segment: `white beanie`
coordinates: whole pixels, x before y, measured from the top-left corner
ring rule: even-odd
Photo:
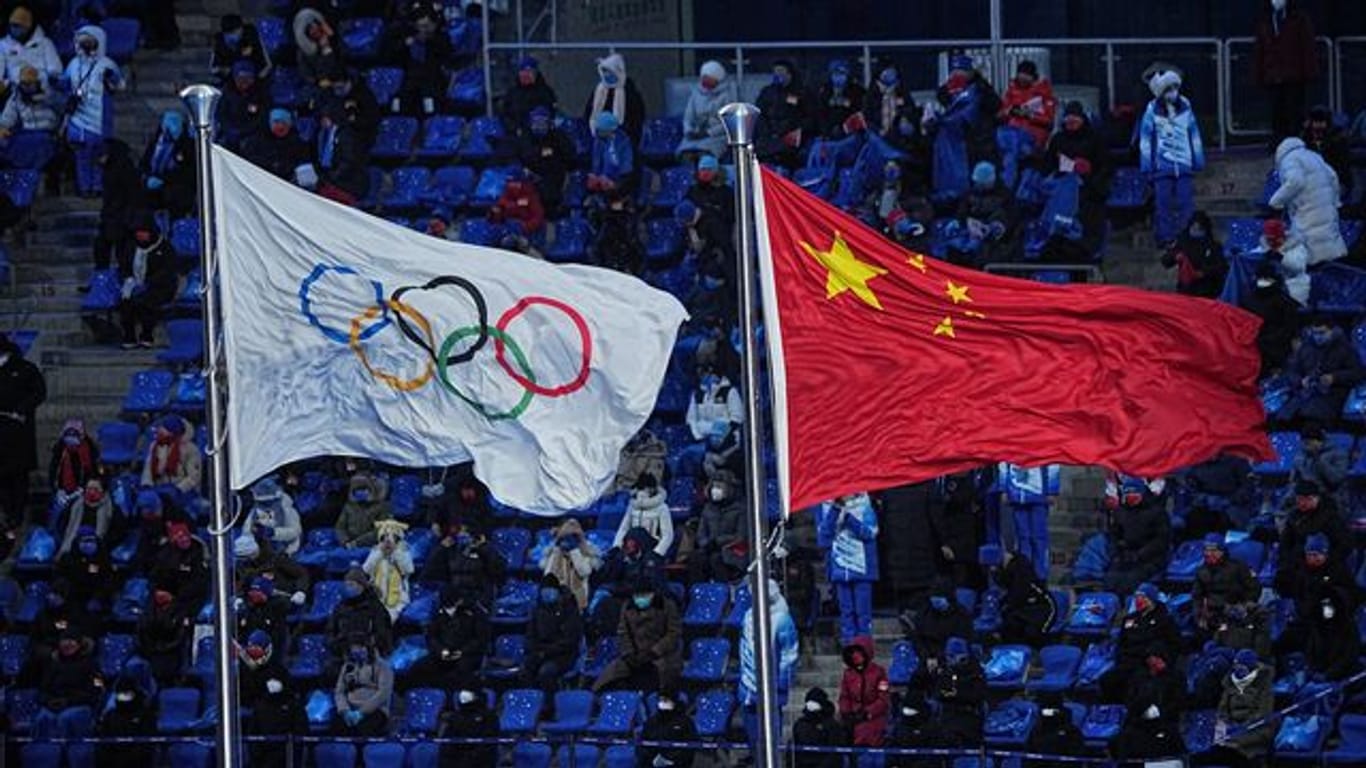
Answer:
[[[701,67],[699,73],[701,77],[709,77],[719,82],[724,81],[727,75],[726,71],[722,64],[714,60],[708,60]]]
[[[1149,82],[1150,89],[1154,97],[1159,98],[1168,90],[1173,87],[1179,89],[1182,84],[1182,80],[1181,76],[1178,72],[1171,70],[1167,70],[1155,74]]]

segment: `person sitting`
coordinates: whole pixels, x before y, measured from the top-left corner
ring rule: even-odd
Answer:
[[[897,749],[917,749],[929,747],[938,742],[935,719],[929,705],[922,696],[915,692],[908,692],[901,699],[884,746]],[[887,768],[935,768],[936,761],[905,755],[888,756]]]
[[[113,517],[113,504],[105,490],[104,483],[99,477],[92,477],[85,482],[83,491],[68,509],[66,521],[56,555],[60,559],[74,546],[79,531],[89,528],[98,541],[104,541],[108,535]]]
[[[73,540],[73,546],[57,559],[57,574],[67,585],[67,598],[81,610],[97,614],[100,609],[110,603],[116,584],[108,550],[96,533],[93,527],[81,526]]]
[[[1272,723],[1265,720],[1274,711],[1274,669],[1269,665],[1261,661],[1255,652],[1243,648],[1235,654],[1229,672],[1224,678],[1214,729],[1215,745],[1211,751],[1199,758],[1198,765],[1257,765],[1272,747],[1275,729]],[[1230,728],[1242,728],[1254,723],[1261,723],[1260,727],[1234,734],[1229,734]]]
[[[96,732],[101,739],[140,739],[154,735],[156,723],[155,713],[147,695],[132,679],[121,679],[114,684],[110,705],[100,716]],[[154,765],[154,745],[133,742],[121,744],[105,743],[100,746],[100,757],[111,765]]]
[[[395,520],[381,520],[376,522],[377,541],[368,554],[361,568],[367,574],[391,620],[396,622],[410,601],[409,580],[414,571],[413,559],[404,535],[408,525]]]
[[[685,743],[698,741],[696,726],[684,707],[680,706],[677,694],[669,690],[661,690],[656,702],[656,711],[649,716],[642,728],[640,736],[641,741]],[[644,749],[640,764],[654,766],[669,766],[673,768],[691,768],[694,764],[694,750],[677,747],[650,747]]]
[[[449,585],[462,594],[474,596],[486,606],[490,606],[506,572],[506,564],[504,560],[481,533],[478,527],[472,522],[467,523],[453,536],[443,537],[428,558],[420,577],[421,581]]]
[[[692,580],[697,581],[713,580],[730,582],[738,578],[748,567],[749,539],[741,502],[734,478],[723,476],[707,482],[704,493],[706,500],[700,512],[694,550],[689,560]]]
[[[1346,555],[1352,551],[1352,539],[1333,499],[1325,495],[1319,485],[1311,480],[1301,480],[1294,485],[1294,509],[1286,519],[1280,534],[1275,585],[1278,594],[1294,594],[1296,565],[1303,555],[1304,548],[1310,537],[1316,534],[1323,536],[1329,552],[1334,559],[1346,562]]]
[[[428,654],[413,665],[409,678],[433,687],[457,690],[474,686],[488,647],[489,639],[489,612],[477,595],[446,586],[442,588],[440,605],[426,629]]]
[[[374,143],[381,118],[381,110],[374,95],[364,77],[350,69],[345,69],[330,76],[326,83],[326,89],[315,99],[313,111],[319,113],[327,112],[335,115],[351,129],[362,147],[369,147]]]
[[[755,151],[761,162],[794,170],[802,163],[801,149],[813,139],[814,117],[811,112],[813,106],[810,102],[799,71],[790,59],[781,59],[772,64],[772,81],[760,91],[756,104],[760,110],[755,132]]]
[[[1293,573],[1296,610],[1296,629],[1303,629],[1306,663],[1312,672],[1329,680],[1339,680],[1355,671],[1354,663],[1360,653],[1361,643],[1354,619],[1359,601],[1359,589],[1339,560],[1329,560],[1333,549],[1326,535],[1317,533],[1307,536],[1302,564]]]
[[[500,114],[506,131],[511,135],[519,136],[532,126],[533,119],[538,111],[544,114],[553,115],[557,107],[557,96],[554,90],[546,81],[540,69],[538,59],[526,54],[517,61],[517,82],[502,96]]]
[[[167,210],[172,219],[186,216],[193,210],[195,170],[193,164],[193,145],[187,131],[183,112],[177,109],[163,112],[157,133],[148,142],[141,161],[145,203],[150,210]]]
[[[250,632],[244,639],[238,651],[238,680],[239,702],[242,707],[250,709],[255,707],[270,695],[270,680],[282,685],[290,680],[283,662],[283,653],[277,654],[275,650],[277,646],[270,632],[263,629],[257,629]]]
[[[1046,78],[1040,77],[1037,65],[1033,60],[1021,60],[1016,68],[1016,72],[1003,96],[998,116],[1008,128],[1019,130],[1030,138],[1034,151],[1042,150],[1047,144],[1056,119],[1057,103],[1051,82]]]
[[[1348,449],[1330,441],[1321,425],[1307,423],[1301,431],[1301,451],[1294,459],[1291,475],[1291,481],[1306,480],[1317,484],[1327,497],[1338,499],[1349,474],[1351,460]]]
[[[310,177],[316,181],[316,173],[310,163],[310,147],[295,131],[293,112],[281,107],[275,107],[268,112],[267,131],[245,136],[242,145],[243,156],[255,165],[282,179],[307,187]],[[306,172],[301,175],[300,170],[307,168]]]
[[[259,32],[254,24],[245,23],[239,14],[225,14],[220,20],[220,30],[213,35],[210,69],[221,85],[234,75],[234,69],[238,63],[247,63],[261,80],[269,78],[273,68],[269,52],[260,40]]]
[[[631,598],[632,590],[637,584],[648,583],[662,588],[664,583],[664,558],[655,553],[656,540],[643,528],[634,528],[627,532],[620,547],[615,547],[606,554],[603,566],[591,579],[593,591],[588,610],[590,636],[595,639],[618,630],[622,605]]]
[[[685,201],[693,203],[699,209],[700,221],[694,224],[710,246],[705,251],[708,255],[721,260],[724,266],[734,261],[734,244],[735,198],[733,189],[727,184],[725,176],[716,157],[709,155],[703,155],[698,158],[694,174],[694,182],[685,193]]]
[[[335,710],[334,734],[349,737],[383,737],[387,732],[389,705],[393,695],[394,679],[391,665],[368,640],[358,640],[350,643],[335,685],[333,698]]]
[[[1351,140],[1346,131],[1334,124],[1332,109],[1324,105],[1315,105],[1310,110],[1304,122],[1304,126],[1300,136],[1306,147],[1319,154],[1337,176],[1341,189],[1340,200],[1351,200],[1354,177],[1352,171]]]
[[[0,157],[7,165],[28,168],[45,168],[56,151],[56,133],[59,121],[51,94],[37,69],[31,66],[25,66],[20,69],[16,93],[9,98],[0,114]]]
[[[491,710],[483,692],[470,688],[462,688],[453,694],[454,706],[452,711],[442,714],[437,737],[449,739],[490,739],[498,735],[498,716]],[[468,762],[472,765],[498,765],[497,745],[470,745],[457,743],[443,743],[440,748],[440,759],[442,765],[453,765]]]
[[[237,605],[237,637],[243,641],[256,630],[266,631],[274,644],[281,648],[289,647],[288,615],[292,604],[288,594],[278,594],[272,580],[263,576],[256,576],[247,584]]]
[[[355,549],[372,547],[377,541],[376,522],[392,518],[391,511],[388,503],[381,492],[377,479],[367,472],[359,472],[350,479],[347,497],[335,525],[337,539],[343,547]]]
[[[47,82],[54,82],[62,75],[62,61],[53,39],[46,34],[43,26],[35,23],[34,12],[24,3],[18,3],[13,6],[8,19],[8,34],[0,40],[0,55],[3,59],[3,71],[0,75],[0,94],[4,94],[16,82],[20,81],[23,68],[33,67],[41,79]]]
[[[640,527],[655,540],[654,552],[662,558],[667,557],[674,540],[672,515],[668,506],[666,491],[660,486],[657,478],[650,474],[642,474],[633,489],[627,511],[619,525],[613,541],[613,547],[621,547],[629,531]]]
[[[1104,581],[1108,590],[1120,593],[1128,592],[1140,583],[1157,576],[1165,569],[1170,543],[1170,523],[1168,515],[1158,498],[1153,497],[1147,484],[1135,477],[1123,481],[1121,504],[1112,514],[1109,538],[1112,554]]]
[[[588,605],[590,579],[603,564],[603,557],[594,544],[586,537],[578,520],[569,518],[554,531],[552,545],[545,549],[540,562],[543,575],[553,575],[558,581],[574,598],[579,610],[584,610]]]
[[[525,129],[518,133],[516,151],[518,161],[531,175],[541,201],[549,215],[554,216],[561,214],[565,181],[569,171],[576,165],[576,151],[572,139],[563,131],[554,126],[552,111],[545,107],[535,107],[530,110]]]
[[[1153,646],[1145,654],[1142,667],[1129,677],[1124,702],[1126,707],[1124,721],[1120,731],[1111,744],[1111,752],[1116,758],[1127,759],[1167,757],[1185,752],[1179,725],[1185,691],[1184,681],[1169,667],[1167,646]]]
[[[328,76],[344,69],[340,38],[322,13],[313,8],[304,7],[296,13],[292,22],[292,32],[297,52],[297,73],[306,84],[315,85]]]
[[[517,171],[510,176],[499,199],[490,207],[488,215],[490,220],[496,223],[505,223],[509,229],[524,237],[539,239],[544,236],[545,220],[545,211],[536,186],[523,172]]]
[[[951,57],[949,76],[938,90],[936,97],[940,112],[928,121],[933,131],[933,183],[936,196],[946,200],[957,200],[968,192],[969,170],[981,162],[993,162],[997,155],[995,135],[996,117],[1000,104],[1000,99],[985,78],[977,71],[970,56],[959,54]]]
[[[122,348],[126,350],[137,348],[152,348],[155,328],[162,318],[162,307],[174,299],[178,283],[174,251],[154,221],[145,221],[135,227],[133,233],[134,250],[128,264],[120,264],[121,289],[118,307],[123,338]]]
[[[1031,561],[1023,555],[1014,555],[1007,560],[1004,567],[995,574],[996,582],[1005,592],[1002,602],[1002,621],[1001,634],[1004,642],[1029,644],[1036,647],[1044,644],[1047,634],[1057,615],[1058,607],[1044,580],[1040,579]]]
[[[335,202],[354,207],[368,190],[370,182],[366,162],[368,150],[358,129],[351,124],[349,113],[340,104],[328,103],[320,115],[315,158],[318,194]]]
[[[1196,211],[1172,245],[1162,256],[1163,267],[1178,269],[1177,282],[1177,291],[1182,294],[1214,299],[1222,292],[1228,272],[1228,265],[1225,259],[1223,245],[1214,238],[1212,219],[1203,211]]]
[[[738,99],[735,82],[729,80],[724,66],[719,61],[709,60],[700,65],[698,80],[686,104],[683,117],[683,137],[675,152],[683,162],[692,162],[696,156],[707,155],[719,158],[726,152],[726,133],[719,114],[722,107]]]
[[[973,747],[981,743],[983,722],[983,706],[986,700],[986,681],[980,662],[973,656],[964,638],[950,638],[945,644],[941,662],[933,667],[934,694],[941,706],[937,726],[940,742],[938,746],[953,747]]]
[[[946,641],[952,637],[967,637],[972,635],[973,619],[970,613],[954,598],[952,582],[946,578],[935,584],[927,598],[914,610],[908,610],[901,615],[900,622],[908,639],[913,643],[919,658],[926,659],[942,655]]]
[[[884,668],[874,660],[873,642],[869,636],[859,636],[846,643],[842,651],[842,658],[845,668],[842,674],[838,704],[839,716],[844,725],[852,734],[853,746],[877,747],[882,745],[890,706],[890,686]]]
[[[179,679],[185,658],[185,650],[192,641],[192,618],[190,611],[198,610],[181,604],[170,590],[154,587],[150,608],[140,617],[137,634],[139,655],[147,660],[155,680],[162,686],[172,685]]]
[[[1101,678],[1102,697],[1108,701],[1123,701],[1123,693],[1131,679],[1143,669],[1148,658],[1156,653],[1163,658],[1176,658],[1182,647],[1180,629],[1160,599],[1159,590],[1151,584],[1146,583],[1139,586],[1132,598],[1130,610],[1122,619],[1116,646],[1115,667]]]
[[[888,61],[877,67],[878,74],[868,87],[862,109],[868,130],[888,139],[897,138],[898,126],[904,123],[918,127],[919,110],[896,65]]]
[[[234,150],[242,148],[265,127],[265,119],[270,109],[270,95],[251,61],[238,61],[232,65],[230,78],[226,84],[218,114],[220,126],[220,140],[223,145]]]
[[[235,571],[239,584],[246,585],[259,576],[269,579],[277,592],[288,597],[291,603],[297,606],[305,604],[310,583],[309,572],[286,553],[276,551],[266,531],[245,529],[234,542],[234,553],[237,559]]]
[[[613,53],[597,61],[597,69],[599,80],[585,105],[583,119],[593,122],[596,131],[599,117],[604,112],[611,113],[615,119],[613,125],[621,129],[631,143],[639,143],[644,123],[645,109],[644,102],[633,80],[627,76],[625,61],[621,54]]]
[[[391,621],[363,570],[354,566],[345,573],[343,585],[343,598],[328,618],[325,631],[327,648],[334,658],[344,657],[355,643],[373,646],[379,655],[387,655],[392,647]]]
[[[1072,711],[1064,704],[1061,694],[1048,694],[1040,698],[1039,721],[1030,734],[1027,743],[1026,750],[1030,753],[1079,757],[1086,754],[1085,742],[1077,724],[1073,722]],[[1026,762],[1025,765],[1040,766],[1045,764],[1038,762]]]
[[[641,581],[631,586],[631,600],[622,609],[617,631],[618,658],[605,667],[593,685],[594,692],[619,689],[639,690],[649,692],[674,689],[682,670],[682,631],[680,614],[674,601],[659,594],[654,583]]]
[[[89,727],[93,720],[92,708],[97,704],[104,691],[104,682],[94,662],[93,642],[68,631],[61,636],[51,663],[44,674],[38,693],[39,710],[34,716],[31,735],[38,740],[57,738],[83,738],[89,736]]]
[[[1232,604],[1254,605],[1262,591],[1255,574],[1243,563],[1229,557],[1223,538],[1217,534],[1208,534],[1204,539],[1203,562],[1195,574],[1195,580],[1190,592],[1195,608],[1197,626],[1206,631],[1215,629],[1223,622],[1226,608]]]
[[[574,668],[584,639],[582,621],[578,606],[572,594],[562,587],[557,577],[548,573],[541,578],[537,601],[527,628],[527,652],[524,664],[525,685],[542,689],[549,699],[558,688],[560,679]]]
[[[949,260],[954,263],[977,268],[987,263],[1011,258],[1017,220],[1011,205],[1009,191],[999,182],[997,170],[993,164],[983,161],[973,168],[970,186],[965,196],[961,199],[955,221],[956,235],[950,240]]]
[[[1290,421],[1296,419],[1330,424],[1340,416],[1343,404],[1351,390],[1366,377],[1366,373],[1361,364],[1349,338],[1327,315],[1320,315],[1311,319],[1302,337],[1302,343],[1292,351],[1286,366],[1286,374],[1290,379],[1292,392],[1290,400],[1277,415],[1279,419]]]
[[[865,96],[864,87],[856,80],[851,80],[851,71],[849,63],[842,59],[834,59],[828,63],[825,81],[819,87],[816,94],[815,115],[816,129],[822,137],[829,139],[841,139],[851,132],[851,119],[861,111]]]
[[[309,726],[306,713],[294,682],[286,676],[267,678],[264,683],[265,693],[258,697],[250,712],[243,717],[243,727],[246,734],[254,736],[272,736],[283,737],[308,731]],[[287,755],[288,744],[278,740],[266,741],[253,741],[247,746],[251,765],[283,765],[289,762]],[[302,755],[294,757],[296,761],[302,759]]]
[[[251,487],[253,504],[244,523],[244,529],[255,532],[259,528],[264,537],[270,540],[273,549],[287,555],[292,555],[299,550],[302,528],[301,522],[292,500],[282,489],[275,476],[268,476],[258,481]]]
[[[1105,236],[1106,205],[1110,190],[1110,163],[1104,139],[1092,125],[1083,104],[1070,100],[1064,107],[1061,129],[1048,140],[1042,163],[1042,170],[1054,183],[1052,196],[1060,194],[1063,184],[1072,184],[1078,186],[1073,217],[1080,231],[1061,231],[1051,234],[1044,247],[1044,259],[1069,263],[1088,262],[1101,246]]]
[[[615,191],[629,192],[637,175],[633,148],[629,136],[621,129],[617,118],[612,112],[602,112],[595,116],[592,123],[593,137],[590,162],[586,184],[589,192],[604,193]]]

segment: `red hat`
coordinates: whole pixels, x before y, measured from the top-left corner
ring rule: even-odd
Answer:
[[[1286,226],[1283,220],[1274,218],[1265,220],[1262,227],[1264,237],[1269,241],[1283,241],[1286,236]]]

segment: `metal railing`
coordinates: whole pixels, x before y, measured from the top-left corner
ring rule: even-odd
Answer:
[[[1223,71],[1223,87],[1226,91],[1221,100],[1228,113],[1221,118],[1230,136],[1265,136],[1271,134],[1268,128],[1242,128],[1238,119],[1240,113],[1238,109],[1239,100],[1235,98],[1235,71],[1248,71],[1248,67],[1242,66],[1235,70],[1244,55],[1237,53],[1238,48],[1252,45],[1256,42],[1254,37],[1231,37],[1224,40],[1224,57],[1221,67]],[[1314,99],[1313,89],[1308,89],[1307,100],[1311,103],[1326,103],[1336,111],[1341,103],[1338,82],[1340,72],[1334,39],[1320,36],[1316,38],[1316,45],[1320,50],[1320,59],[1326,80],[1322,85],[1324,99]]]
[[[1334,75],[1334,109],[1355,114],[1354,110],[1366,109],[1366,36],[1345,36],[1335,38],[1332,68]],[[1355,87],[1348,95],[1344,84],[1350,78],[1344,74],[1345,65],[1349,59],[1349,52],[1356,50],[1356,61],[1359,71],[1352,72],[1357,76],[1353,83]]]

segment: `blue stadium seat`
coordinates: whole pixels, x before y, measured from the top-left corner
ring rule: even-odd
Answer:
[[[592,137],[588,122],[585,118],[579,117],[565,118],[558,127],[570,138],[573,144],[576,159],[584,164],[591,157]]]
[[[421,139],[416,152],[417,157],[427,159],[448,160],[455,157],[460,145],[465,126],[463,118],[452,116],[435,116],[427,119],[424,125]]]
[[[729,586],[722,582],[705,582],[695,584],[690,588],[687,607],[681,620],[685,627],[700,628],[718,628],[725,616],[725,611],[729,598]]]
[[[394,517],[401,520],[405,520],[416,514],[421,495],[422,480],[417,475],[405,474],[392,478],[389,491],[390,506]]]
[[[485,109],[486,93],[481,68],[477,66],[471,66],[458,70],[452,74],[447,92],[447,96],[456,110],[466,114],[470,114]]]
[[[390,160],[402,160],[409,157],[419,130],[419,122],[415,117],[389,116],[381,119],[378,127],[375,141],[370,154],[372,158]]]
[[[430,186],[420,196],[424,204],[451,209],[464,207],[473,193],[477,179],[474,170],[467,166],[446,166],[437,169],[432,178]]]
[[[730,719],[736,703],[733,692],[728,689],[712,689],[699,694],[694,711],[694,723],[699,737],[706,739],[716,739],[724,737],[728,730]]]
[[[169,239],[173,249],[180,258],[197,262],[201,255],[200,223],[197,218],[181,218],[172,222]]]
[[[664,169],[661,173],[659,188],[651,200],[653,207],[672,213],[673,208],[685,199],[687,193],[693,182],[693,169],[687,166],[677,166]]]
[[[637,691],[612,691],[603,694],[599,700],[599,708],[597,717],[587,730],[592,734],[602,736],[630,736],[633,732],[636,720],[641,708],[641,694]]]
[[[1203,540],[1181,542],[1170,558],[1166,574],[1166,580],[1177,583],[1189,584],[1194,582],[1196,572],[1203,563]]]
[[[1259,463],[1253,466],[1253,472],[1258,475],[1275,477],[1288,475],[1293,467],[1293,463],[1301,450],[1301,439],[1298,432],[1278,432],[1270,435],[1271,444],[1277,455],[1277,459],[1267,462]]]
[[[502,710],[499,717],[499,731],[505,734],[531,733],[535,731],[544,700],[544,693],[537,689],[514,689],[506,692],[502,699]]]
[[[525,659],[526,647],[526,637],[521,634],[503,634],[495,639],[493,653],[485,659],[483,668],[480,673],[483,677],[494,680],[508,680],[520,678],[522,674],[522,665]]]
[[[404,745],[392,742],[366,744],[362,753],[362,763],[365,768],[404,768],[406,753]]]
[[[324,742],[316,745],[313,750],[314,764],[318,768],[333,768],[349,766],[356,766],[357,748],[350,743],[338,742]]]
[[[1275,763],[1279,765],[1286,761],[1315,760],[1321,751],[1328,732],[1331,726],[1331,719],[1325,716],[1311,715],[1293,715],[1282,718],[1275,739]]]
[[[552,755],[552,748],[548,744],[532,742],[517,742],[512,751],[512,762],[513,768],[549,768]]]
[[[1101,637],[1108,636],[1110,627],[1119,609],[1119,597],[1109,592],[1094,592],[1080,595],[1073,608],[1065,629],[1068,634],[1087,637]]]
[[[420,195],[427,189],[431,181],[432,173],[431,169],[420,166],[404,166],[395,170],[392,175],[392,188],[381,197],[381,205],[388,210],[418,208],[421,204]]]
[[[395,649],[390,656],[390,663],[396,676],[405,676],[417,662],[426,657],[428,653],[425,634],[410,634],[399,639]]]
[[[646,221],[646,253],[647,263],[662,264],[671,262],[681,254],[684,241],[684,231],[682,225],[674,218],[663,218]]]
[[[988,745],[1023,747],[1038,720],[1038,706],[1032,702],[1011,698],[990,710],[984,722],[983,737]]]
[[[752,607],[752,598],[747,581],[739,586],[734,593],[730,613],[726,621],[726,627],[731,630],[739,631],[743,625],[745,617]]]
[[[157,730],[163,734],[183,733],[193,728],[200,716],[201,695],[199,690],[192,688],[168,688],[162,690],[158,696]]]
[[[706,683],[719,683],[724,680],[730,652],[730,641],[724,638],[699,638],[691,642],[688,657],[685,661],[682,674],[683,679],[693,682]]]
[[[324,731],[331,727],[335,709],[331,688],[327,690],[317,689],[312,691],[306,700],[305,711],[311,733]],[[324,766],[339,765],[354,765],[355,756],[353,751],[349,762],[325,763]]]
[[[1252,251],[1260,247],[1260,241],[1263,231],[1263,224],[1260,218],[1235,218],[1228,221],[1227,232],[1224,244],[1226,253],[1233,255]]]
[[[991,648],[990,654],[983,666],[988,688],[995,690],[1017,690],[1024,687],[1033,653],[1029,646],[1021,645],[1002,645]]]
[[[328,580],[315,583],[312,589],[312,599],[309,604],[309,608],[302,618],[303,622],[318,624],[326,622],[343,597],[343,585],[341,581]]]
[[[1066,645],[1049,645],[1039,651],[1039,661],[1043,669],[1043,675],[1039,678],[1028,682],[1027,688],[1030,693],[1062,692],[1067,690],[1075,683],[1077,672],[1082,656],[1082,650],[1076,646]]]
[[[478,117],[471,121],[469,125],[467,138],[463,145],[459,148],[458,155],[462,161],[476,163],[487,162],[493,158],[498,142],[504,138],[504,129],[502,123],[497,118],[487,117]]]
[[[195,742],[177,742],[170,745],[167,751],[168,760],[171,768],[208,768],[212,754],[211,746]]]
[[[1107,201],[1107,207],[1114,209],[1136,209],[1144,207],[1148,203],[1149,191],[1147,182],[1143,177],[1138,168],[1134,167],[1117,168],[1112,178],[1110,195]]]
[[[627,745],[615,745],[607,748],[603,755],[603,768],[636,768],[637,764],[633,746]]]
[[[973,621],[974,634],[987,635],[1000,631],[1002,623],[1002,595],[999,589],[989,589],[984,591],[979,602]]]
[[[262,47],[266,50],[272,61],[278,61],[286,46],[289,44],[285,27],[285,20],[279,17],[265,16],[258,19],[255,24]]]
[[[0,171],[0,190],[8,194],[16,207],[22,210],[26,210],[32,206],[37,189],[39,178],[39,171],[30,169],[22,170],[10,170]]]
[[[542,731],[553,734],[578,734],[586,730],[591,721],[594,699],[591,691],[583,690],[565,690],[556,692],[554,699],[554,719],[541,724]]]
[[[199,314],[202,310],[202,301],[201,292],[203,288],[202,271],[196,266],[186,274],[184,282],[178,291],[173,302],[173,307],[178,311]]]
[[[20,673],[28,658],[30,641],[27,635],[12,634],[0,635],[0,676],[11,679],[16,678]]]
[[[359,61],[374,60],[379,55],[383,28],[383,20],[375,17],[360,17],[341,21],[339,31],[348,60]]]
[[[271,101],[274,105],[291,109],[299,104],[303,87],[303,82],[296,69],[285,67],[276,67],[273,71],[270,80],[269,90]],[[298,131],[301,136],[306,136],[300,128]]]
[[[128,659],[134,654],[137,642],[135,636],[128,634],[107,634],[100,637],[97,659],[98,669],[107,681],[112,681],[119,675]]]
[[[156,355],[158,362],[173,365],[198,365],[203,358],[203,322],[197,318],[167,320],[166,327],[170,347]]]
[[[562,768],[570,768],[574,766],[578,768],[595,768],[598,764],[602,753],[598,746],[587,744],[562,745],[557,751],[558,765]]]
[[[515,167],[487,167],[479,176],[476,182],[473,193],[467,202],[468,206],[482,210],[490,207],[496,203],[501,196]]]
[[[1258,541],[1249,539],[1228,544],[1228,553],[1230,557],[1244,564],[1255,573],[1261,569],[1265,556],[1265,545]]]
[[[1107,745],[1119,732],[1124,720],[1126,709],[1123,705],[1105,704],[1100,704],[1090,708],[1084,720],[1079,723],[1083,738],[1089,745]]]
[[[552,222],[554,238],[549,245],[545,254],[548,261],[555,263],[585,262],[592,242],[592,227],[586,219],[578,217],[569,217]]]
[[[408,768],[439,768],[440,746],[434,743],[428,742],[419,742],[409,746],[408,753]]]
[[[112,60],[121,65],[130,63],[139,45],[141,26],[139,19],[124,17],[110,17],[103,20],[100,24],[106,36],[105,54]]]
[[[138,577],[132,577],[125,582],[119,595],[115,600],[111,614],[112,619],[117,623],[128,624],[137,624],[145,612],[151,596],[151,587],[149,582],[146,578]]]
[[[681,119],[676,117],[664,117],[649,119],[643,127],[640,145],[640,153],[643,160],[652,165],[661,165],[673,162],[676,150],[683,136]]]
[[[907,640],[899,640],[892,646],[889,666],[887,672],[889,682],[895,686],[908,685],[918,669],[918,658],[913,644]]]
[[[1323,753],[1324,762],[1331,764],[1347,763],[1361,765],[1366,764],[1366,714],[1345,713],[1340,716],[1337,727],[1338,745],[1335,749]]]
[[[513,527],[495,528],[490,537],[490,543],[503,559],[509,571],[518,571],[522,570],[528,550],[531,544],[531,534],[527,529]]]
[[[55,563],[57,544],[55,537],[44,528],[36,527],[29,531],[20,548],[15,568],[18,573],[41,573],[49,571]]]
[[[607,665],[616,658],[617,654],[616,640],[614,636],[608,635],[598,639],[590,649],[581,658],[578,671],[583,678],[596,679]]]
[[[294,558],[300,564],[309,567],[325,567],[333,550],[339,546],[334,528],[330,527],[313,528],[305,533],[304,542]],[[316,489],[306,489],[297,495],[295,501],[301,515],[307,515],[306,509],[321,492]]]
[[[184,372],[178,375],[172,389],[168,403],[168,407],[171,411],[180,413],[197,414],[204,411],[207,396],[206,381],[202,371],[198,369]]]
[[[291,676],[299,680],[314,680],[321,677],[327,658],[326,637],[321,634],[306,634],[297,638],[296,653],[293,659],[288,663],[288,669]]]
[[[207,681],[213,677],[215,669],[215,648],[213,635],[206,635],[199,638],[195,643],[195,651],[192,661],[187,659],[185,673],[187,677],[192,677]]]
[[[404,79],[404,72],[401,68],[393,67],[375,67],[365,71],[366,82],[381,109],[388,110],[393,99],[401,89]]]
[[[129,464],[142,458],[136,449],[140,430],[136,425],[123,421],[102,423],[96,432],[101,451],[101,461],[107,465],[118,465]]]
[[[27,768],[62,768],[63,762],[63,748],[61,744],[46,742],[36,742],[23,745],[20,751],[20,763]]]
[[[121,299],[120,289],[121,285],[116,269],[97,270],[93,272],[87,285],[87,292],[81,303],[81,311],[85,313],[107,312],[117,307]]]
[[[166,405],[175,376],[172,372],[165,370],[148,370],[135,373],[130,383],[129,391],[123,402],[123,411],[135,413],[156,413]]]
[[[582,171],[571,171],[566,177],[562,201],[565,207],[576,210],[582,209],[587,198],[586,173]]]

